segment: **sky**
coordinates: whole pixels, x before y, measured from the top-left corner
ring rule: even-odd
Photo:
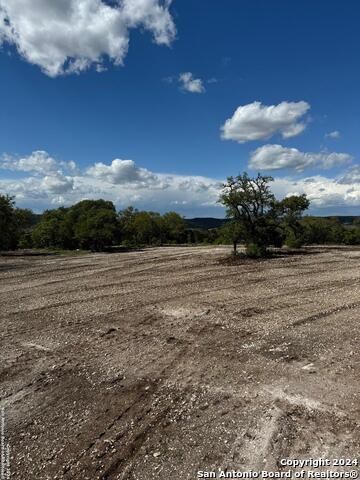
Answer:
[[[85,198],[105,198],[113,201],[118,209],[131,205],[143,209],[162,212],[174,210],[187,217],[205,216],[224,217],[224,211],[217,201],[225,178],[246,171],[253,176],[258,172],[274,177],[272,189],[279,198],[293,194],[306,193],[311,202],[310,213],[318,215],[360,215],[359,115],[360,111],[359,19],[360,3],[355,0],[167,0],[0,0],[0,193],[14,195],[18,206],[36,211],[70,205]]]

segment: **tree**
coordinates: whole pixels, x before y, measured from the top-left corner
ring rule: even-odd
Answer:
[[[116,213],[113,210],[105,209],[91,210],[81,217],[74,227],[74,237],[81,248],[90,249],[96,251],[102,251],[106,246],[110,246],[114,244],[117,237],[118,226]]]
[[[15,216],[17,225],[18,237],[18,242],[17,246],[20,248],[30,248],[33,246],[32,237],[32,231],[37,222],[38,217],[29,209],[15,208]]]
[[[277,207],[279,211],[279,215],[282,219],[281,226],[283,228],[285,243],[289,248],[299,248],[304,244],[305,240],[303,226],[300,221],[304,211],[309,208],[310,203],[305,194],[299,196],[293,195],[285,198],[277,203]]]
[[[44,212],[39,223],[34,229],[32,235],[33,241],[35,246],[43,248],[60,248],[69,249],[80,248],[96,250],[97,251],[102,250],[107,246],[113,245],[119,238],[119,223],[115,208],[112,202],[101,200],[85,200],[78,203],[69,208],[62,207],[55,210],[48,210]]]
[[[0,250],[8,250],[13,249],[17,247],[18,237],[18,226],[15,211],[15,206],[14,197],[7,195],[0,195]]]
[[[131,206],[130,206],[120,211],[118,215],[120,232],[121,232],[121,238],[122,242],[126,245],[131,246],[136,244],[134,224],[134,219],[138,212],[138,210]]]
[[[276,230],[279,226],[276,222],[275,202],[275,198],[270,189],[269,184],[274,179],[269,176],[263,176],[259,174],[254,178],[250,178],[245,171],[243,174],[236,177],[229,177],[226,184],[223,185],[223,190],[219,200],[226,208],[227,216],[241,225],[243,231],[247,254],[254,256],[263,256],[266,252],[267,247],[271,244],[271,239],[276,237]]]
[[[162,217],[162,223],[161,227],[164,241],[168,241],[178,243],[184,242],[185,232],[185,223],[184,219],[180,215],[175,212],[166,212]]]
[[[133,227],[135,234],[135,240],[137,245],[142,245],[161,244],[161,218],[159,213],[142,211],[135,214],[133,222]]]
[[[281,201],[277,201],[268,184],[274,179],[272,177],[259,174],[251,179],[246,172],[235,177],[229,177],[224,185],[219,201],[225,206],[227,215],[236,227],[232,225],[234,250],[236,252],[236,242],[240,234],[245,243],[247,255],[257,257],[264,256],[270,245],[280,247],[287,235],[290,244],[290,233],[294,245],[296,239],[302,242],[300,234],[301,229],[300,220],[302,213],[310,205],[305,195],[288,197]]]
[[[223,240],[227,243],[231,243],[233,246],[233,255],[237,255],[237,246],[245,237],[244,227],[243,224],[235,219],[226,223],[221,227],[220,234]]]
[[[81,248],[89,249],[97,251],[101,251],[107,246],[113,245],[119,238],[119,224],[114,204],[110,201],[100,200],[84,200],[72,206],[66,216],[66,221],[73,229],[73,238],[77,245]]]
[[[338,244],[344,242],[351,241],[344,228],[344,227],[337,218],[323,218],[307,216],[302,219],[301,222],[304,234],[304,240],[306,244]]]
[[[76,248],[73,239],[73,232],[72,225],[67,220],[69,209],[61,207],[53,210],[45,210],[41,217],[40,222],[35,227],[32,232],[32,238],[34,246],[40,248]]]
[[[155,212],[139,211],[131,206],[119,212],[119,221],[123,243],[131,246],[140,245],[157,245],[168,242],[178,243],[185,240],[185,221],[181,216],[174,212],[168,212],[161,216],[160,214]]]

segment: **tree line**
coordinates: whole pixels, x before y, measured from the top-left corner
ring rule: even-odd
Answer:
[[[184,218],[175,212],[169,212],[162,215],[156,212],[138,210],[132,207],[117,211],[113,203],[102,199],[96,200],[83,200],[70,207],[46,210],[40,215],[33,214],[32,210],[17,208],[13,197],[0,194],[0,251],[21,248],[41,248],[74,250],[79,249],[99,251],[116,246],[136,247],[150,245],[179,244],[232,244],[236,254],[238,243],[245,244],[248,256],[258,257],[266,255],[268,248],[286,245],[291,248],[297,248],[307,244],[338,244],[355,245],[360,244],[360,222],[357,218],[350,227],[342,225],[338,219],[304,216],[304,212],[309,208],[309,202],[305,195],[291,196],[278,201],[270,189],[272,178],[260,175],[252,178],[245,173],[236,177],[229,177],[223,188],[219,201],[226,208],[227,220],[222,227],[203,229],[190,227]]]
[[[131,207],[117,212],[113,203],[102,199],[96,200],[83,200],[68,208],[62,207],[50,210],[45,210],[42,215],[38,217],[29,210],[16,208],[13,197],[0,195],[0,250],[9,250],[19,248],[50,248],[74,250],[81,249],[100,251],[112,246],[121,244],[128,247],[146,245],[159,245],[167,243],[183,243],[187,241],[184,219],[175,212],[169,212],[162,215],[156,212],[140,211]]]

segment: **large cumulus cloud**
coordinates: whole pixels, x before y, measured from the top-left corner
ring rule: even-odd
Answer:
[[[245,105],[239,106],[231,117],[227,119],[221,129],[222,138],[226,140],[233,140],[239,143],[244,143],[250,141],[267,139],[278,133],[284,138],[289,138],[300,134],[306,127],[305,121],[300,121],[311,107],[306,101],[292,102],[283,101],[277,105],[264,105],[258,101]]]
[[[38,66],[48,75],[53,77],[67,73],[80,73],[94,64],[99,71],[103,69],[104,56],[117,65],[123,64],[128,50],[130,29],[141,27],[152,33],[155,43],[165,45],[169,45],[175,37],[176,29],[169,10],[171,0],[120,0],[109,3],[99,0],[0,0],[0,44],[5,41],[16,46],[18,53],[29,62]]]

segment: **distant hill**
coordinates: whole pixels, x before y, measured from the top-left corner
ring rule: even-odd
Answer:
[[[201,218],[185,219],[185,220],[187,228],[200,229],[207,229],[218,228],[225,224],[228,220],[226,219],[222,219],[207,217],[203,217],[205,218]]]
[[[187,228],[198,229],[206,230],[214,228],[218,228],[224,225],[228,221],[227,219],[223,219],[208,217],[200,218],[186,219],[185,220]],[[317,218],[338,219],[341,224],[346,225],[351,225],[355,219],[359,217],[355,216],[328,216],[326,217],[319,217]]]
[[[347,225],[351,225],[356,218],[359,218],[356,216],[329,216],[324,218],[333,219],[338,219],[341,224]]]

